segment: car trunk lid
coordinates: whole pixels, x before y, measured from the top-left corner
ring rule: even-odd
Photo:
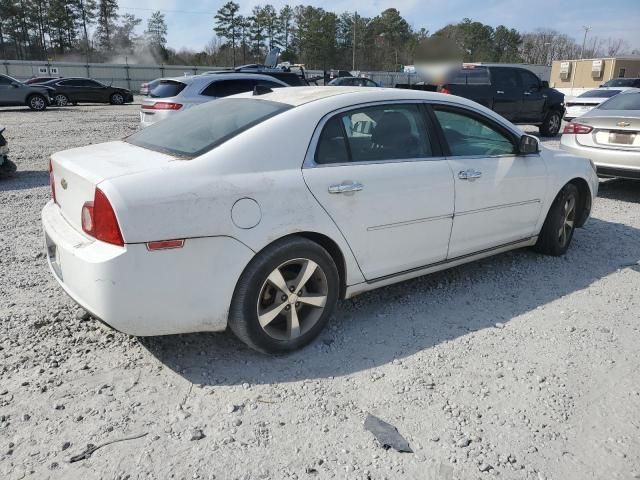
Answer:
[[[59,206],[62,214],[71,225],[81,231],[81,213],[84,202],[93,201],[96,186],[105,180],[161,167],[176,158],[166,154],[146,149],[120,141],[116,141],[88,146],[64,151],[53,154],[51,158],[51,165],[54,182],[56,202]]]
[[[599,148],[617,149],[626,150],[640,150],[640,118],[633,116],[629,116],[629,112],[624,112],[612,111],[602,116],[588,116],[582,117],[576,122],[593,127],[593,131],[588,134],[576,135],[577,142],[581,145]]]

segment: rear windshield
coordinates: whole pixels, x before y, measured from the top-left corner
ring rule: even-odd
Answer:
[[[179,94],[186,86],[184,83],[173,80],[161,80],[157,83],[151,82],[149,85],[149,96],[155,98],[164,98],[173,97]]]
[[[613,79],[608,81],[603,85],[606,87],[630,87],[634,86],[634,83],[639,80],[637,79]]]
[[[624,93],[611,98],[600,105],[597,109],[604,110],[640,110],[640,92],[637,93]]]
[[[489,72],[487,68],[465,68],[454,71],[450,74],[448,84],[466,85],[486,85],[490,84]]]
[[[603,90],[599,89],[597,90],[593,90],[582,93],[578,98],[609,98],[614,96],[621,92],[621,90]]]
[[[289,109],[290,105],[270,101],[250,99],[236,99],[230,98],[217,100],[187,110],[148,127],[128,137],[127,142],[141,147],[174,155],[187,158],[192,158],[203,154],[242,132],[264,121]]]

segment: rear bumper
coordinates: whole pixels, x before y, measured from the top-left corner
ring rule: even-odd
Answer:
[[[596,166],[598,175],[631,178],[640,178],[640,151],[637,152],[633,151],[591,147],[578,144],[575,139],[575,135],[563,135],[561,139],[561,148],[573,154],[591,159]]]
[[[150,252],[144,244],[130,244],[120,247],[91,239],[78,232],[65,220],[56,204],[49,202],[41,212],[49,267],[57,281],[71,298],[96,317],[115,329],[131,335],[145,336],[207,331],[220,331],[226,328],[228,311],[235,286],[240,274],[254,254],[250,249],[231,237],[218,237],[187,239],[184,248]]]

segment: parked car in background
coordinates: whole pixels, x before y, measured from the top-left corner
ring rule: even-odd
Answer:
[[[640,179],[640,89],[633,89],[622,92],[599,105],[580,117],[565,126],[561,141],[561,148],[571,153],[591,159],[595,164],[599,176]]]
[[[81,103],[109,103],[115,105],[120,105],[133,102],[133,96],[130,90],[122,88],[105,85],[95,80],[88,78],[74,77],[51,80],[40,84],[54,89],[53,98],[56,105],[63,107],[70,103],[74,104]]]
[[[0,74],[0,106],[17,106],[24,105],[33,110],[40,111],[45,110],[52,102],[52,95],[54,90],[50,87],[37,85],[27,85],[9,76]]]
[[[315,338],[328,321],[339,299],[516,248],[534,246],[539,252],[556,256],[566,253],[575,229],[587,221],[599,184],[589,160],[539,146],[538,139],[523,133],[499,115],[471,101],[458,97],[409,90],[342,87],[280,88],[261,95],[247,94],[205,103],[118,141],[58,152],[51,157],[53,198],[42,210],[48,265],[66,292],[92,314],[114,328],[133,335],[159,335],[201,331],[223,331],[227,326],[249,346],[264,352],[285,352],[300,348]]]
[[[140,114],[141,126],[145,127],[197,105],[236,94],[251,91],[258,85],[270,88],[276,88],[289,87],[287,83],[271,76],[248,73],[219,72],[210,74],[185,77],[179,77],[159,79],[158,83],[150,90],[149,94],[142,102]]]
[[[559,132],[563,116],[565,111],[564,96],[561,92],[549,87],[548,82],[540,80],[535,74],[525,68],[469,65],[452,71],[444,83],[438,86],[438,92],[447,93],[470,99],[494,111],[513,123],[537,125],[542,136],[556,136]]]
[[[28,85],[33,84],[38,84],[52,80],[63,78],[59,76],[57,77],[46,76],[48,77],[33,77],[25,81],[24,83]]]
[[[600,88],[586,91],[576,97],[566,99],[565,104],[566,109],[564,117],[565,121],[570,121],[585,114],[592,109],[608,99],[618,94],[629,87],[620,87],[616,88],[608,87],[602,87]]]
[[[601,87],[625,87],[640,88],[640,78],[616,78],[608,81],[601,85]]]
[[[140,90],[140,94],[145,96],[149,94],[150,90],[154,88],[158,83],[161,79],[156,79],[150,82],[145,82],[141,84]]]
[[[381,85],[374,81],[370,79],[363,77],[339,77],[331,81],[326,85],[331,86],[344,86],[367,87],[376,87],[380,89]]]

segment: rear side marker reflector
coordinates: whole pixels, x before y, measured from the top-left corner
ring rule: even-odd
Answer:
[[[143,104],[141,109],[150,110],[177,110],[181,109],[183,105],[178,103],[168,102],[157,102],[153,104]]]
[[[168,249],[183,248],[185,241],[184,239],[174,239],[172,240],[167,240],[147,242],[146,244],[148,251],[164,250]]]

